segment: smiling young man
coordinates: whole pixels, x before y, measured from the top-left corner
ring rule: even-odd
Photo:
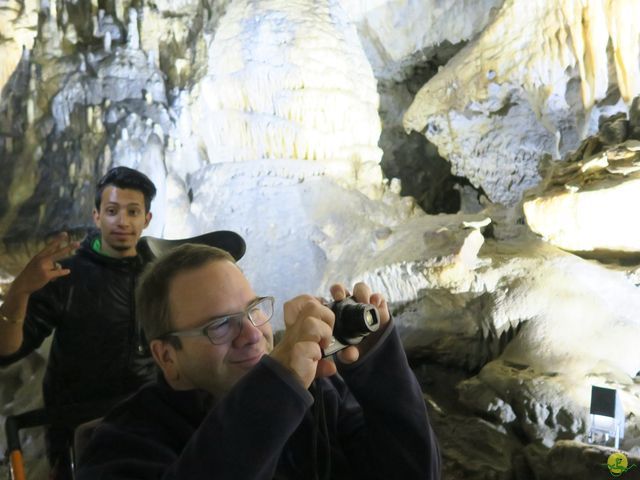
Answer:
[[[138,316],[150,341],[153,356],[164,377],[140,389],[136,394],[118,406],[99,425],[79,461],[78,480],[109,479],[270,480],[275,479],[374,479],[432,480],[440,478],[440,458],[436,438],[430,426],[421,389],[411,371],[384,299],[361,283],[355,285],[352,297],[358,302],[371,304],[379,311],[380,328],[357,345],[338,352],[335,361],[323,357],[323,350],[330,346],[335,318],[331,309],[314,296],[302,295],[284,303],[285,333],[275,348],[270,321],[273,314],[273,297],[259,296],[227,252],[206,246],[187,244],[177,248],[155,262],[144,274],[137,292]],[[342,285],[334,285],[330,291],[336,301],[349,295]]]
[[[105,185],[96,201],[96,207],[93,212],[94,221],[100,232],[100,246],[99,251],[104,255],[115,258],[132,257],[137,255],[137,243],[144,229],[149,225],[152,215],[147,204],[144,192],[129,188],[120,188],[115,185]]]
[[[155,370],[141,329],[135,319],[134,292],[137,278],[145,265],[135,246],[151,219],[150,207],[157,190],[149,178],[140,172],[126,167],[117,167],[110,170],[97,184],[93,216],[97,231],[90,232],[81,244],[70,242],[66,234],[59,235],[31,260],[13,282],[0,308],[0,365],[7,365],[22,358],[40,346],[47,336],[54,334],[43,385],[44,406],[52,408],[76,404],[103,403],[130,393],[155,376]],[[67,458],[73,429],[49,428],[47,435],[47,449],[53,468],[51,479],[71,479]]]

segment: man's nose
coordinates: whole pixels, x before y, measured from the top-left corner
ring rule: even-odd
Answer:
[[[233,342],[238,346],[242,346],[248,344],[252,344],[258,342],[262,336],[262,332],[258,327],[254,326],[246,314],[242,322],[241,326],[241,330],[239,334]]]
[[[125,211],[120,211],[117,217],[118,224],[121,225],[128,225],[129,223],[129,216],[127,212]]]

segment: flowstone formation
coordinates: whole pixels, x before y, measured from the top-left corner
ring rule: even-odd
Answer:
[[[561,162],[548,163],[544,181],[526,197],[523,207],[527,222],[531,229],[558,247],[585,255],[617,257],[640,256],[640,225],[634,218],[632,208],[640,199],[640,98],[636,97],[632,105],[629,117],[621,113],[607,119],[603,118],[597,135],[588,138],[578,150]]]

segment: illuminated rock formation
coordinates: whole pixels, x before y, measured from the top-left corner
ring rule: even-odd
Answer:
[[[425,134],[451,163],[453,172],[466,177],[477,187],[482,187],[492,201],[512,204],[520,200],[523,191],[539,183],[537,167],[543,155],[548,154],[557,159],[578,146],[580,140],[588,133],[594,133],[599,114],[626,110],[633,97],[640,93],[638,27],[627,19],[640,14],[640,4],[632,0],[605,2],[600,0],[552,2],[530,2],[526,0],[506,0],[480,35],[469,43],[447,66],[425,84],[404,116],[405,127]]]
[[[0,74],[0,236],[9,248],[0,266],[0,283],[6,284],[44,235],[57,227],[81,231],[90,224],[94,180],[111,165],[128,165],[150,174],[159,190],[150,234],[184,237],[215,229],[235,229],[247,239],[248,251],[240,264],[260,293],[275,295],[279,302],[303,292],[327,296],[330,283],[366,281],[388,297],[394,317],[418,373],[445,449],[446,470],[470,478],[534,478],[531,448],[545,449],[559,438],[584,439],[590,383],[604,383],[620,388],[629,413],[629,432],[622,448],[631,448],[639,440],[638,267],[602,265],[562,251],[612,248],[613,239],[628,242],[637,222],[610,228],[605,241],[584,243],[585,229],[597,230],[614,219],[619,208],[603,188],[587,213],[601,210],[599,225],[577,224],[569,237],[564,236],[576,211],[561,208],[585,194],[595,178],[618,178],[621,187],[636,185],[635,123],[630,118],[625,140],[616,135],[638,86],[638,30],[628,19],[639,13],[637,1],[428,1],[234,0],[209,3],[196,1],[43,2],[37,19],[29,1],[0,10],[1,48],[9,49]],[[460,176],[485,191],[485,197],[466,185],[467,197],[475,196],[458,214],[426,216],[411,197],[400,197],[401,183],[382,177],[382,149],[419,138],[424,151],[433,147],[420,135],[425,134]],[[14,386],[2,415],[35,405],[46,347],[20,368],[4,372],[1,384]],[[581,146],[568,163],[555,162],[597,130],[598,115],[622,112],[593,151]],[[551,158],[537,198],[512,210],[489,201],[516,204],[525,190],[538,185],[541,158]],[[408,141],[399,120],[404,116],[405,128],[418,132]],[[414,99],[417,82],[434,73]],[[473,452],[478,440],[490,444],[484,452]],[[410,176],[419,173],[417,147]],[[401,145],[391,163],[410,149]]]

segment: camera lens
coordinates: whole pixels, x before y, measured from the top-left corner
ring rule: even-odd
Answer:
[[[378,330],[380,322],[378,313],[374,305],[358,303],[349,298],[340,302],[336,302],[331,306],[336,316],[334,327],[334,337],[339,341],[344,344],[354,345],[359,343],[362,339],[370,333]]]
[[[364,313],[364,318],[366,323],[369,328],[375,325],[375,320],[370,310]]]

